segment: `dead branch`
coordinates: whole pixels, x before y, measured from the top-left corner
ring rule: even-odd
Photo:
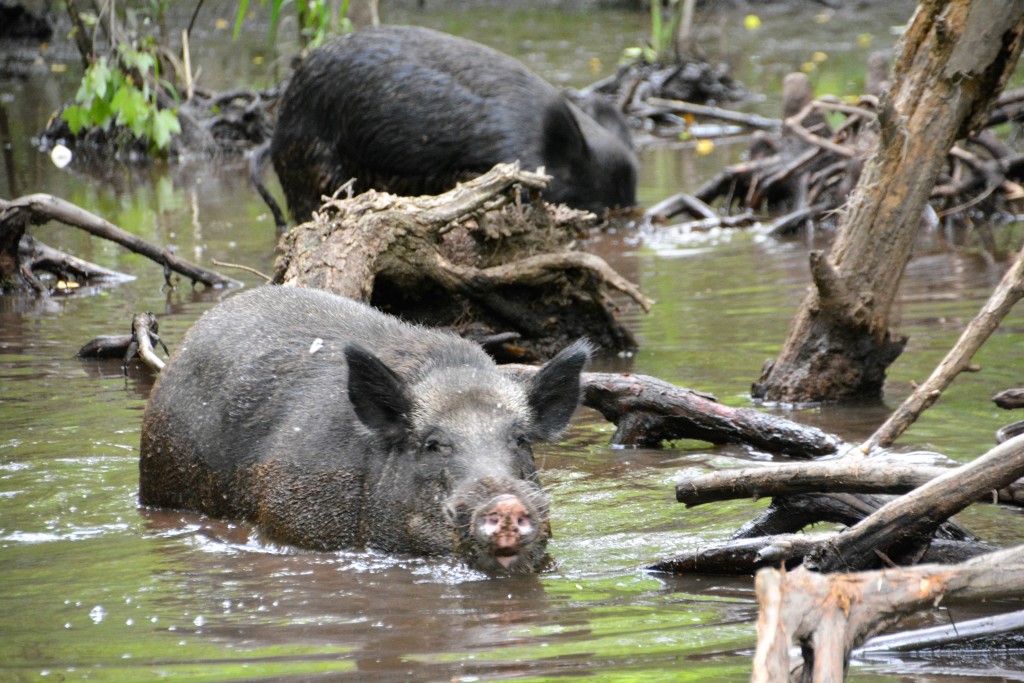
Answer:
[[[71,203],[48,194],[32,194],[10,201],[0,199],[0,228],[8,223],[15,224],[40,223],[53,220],[84,230],[92,235],[112,241],[136,253],[143,255],[163,266],[166,272],[176,272],[192,280],[211,287],[233,286],[241,284],[236,281],[179,258],[170,250],[150,243]]]
[[[641,116],[655,116],[667,113],[686,115],[719,120],[761,130],[776,131],[780,129],[782,124],[781,120],[716,107],[677,100],[666,99],[657,97],[650,97],[645,101],[648,108],[634,113]]]
[[[974,354],[997,327],[1013,306],[1024,294],[1024,250],[1022,250],[982,309],[967,326],[957,342],[927,380],[916,389],[869,439],[860,446],[862,452],[867,453],[878,447],[888,447],[919,417],[921,413],[937,401],[943,390],[950,385],[957,375],[968,366]]]
[[[158,373],[164,368],[164,362],[155,352],[154,344],[159,344],[168,356],[168,349],[158,335],[158,321],[151,312],[133,315],[130,335],[107,335],[94,338],[81,347],[75,356],[84,359],[106,359],[121,358],[126,364],[137,356],[147,367]]]
[[[822,572],[858,570],[878,564],[879,553],[896,560],[905,551],[907,544],[913,545],[930,536],[938,526],[987,492],[1007,487],[1024,475],[1024,436],[1019,436],[995,447],[972,462],[951,470],[884,506],[860,523],[846,530],[805,557],[805,566]]]
[[[787,496],[805,493],[826,493],[833,492],[899,495],[907,493],[948,472],[952,468],[936,466],[908,464],[900,460],[877,457],[865,458],[847,457],[839,460],[811,463],[785,463],[685,476],[676,486],[677,501],[691,507],[717,501],[746,498],[758,499],[766,497]],[[986,491],[975,501],[1024,506],[1024,481],[1017,481],[995,491]]]
[[[969,641],[989,641],[998,636],[1011,633],[1024,631],[1024,610],[964,621],[953,624],[877,636],[869,639],[860,647],[853,651],[854,657],[872,653],[895,652],[910,652],[920,650],[931,650]],[[998,648],[998,642],[989,647]]]
[[[158,326],[155,316],[150,312],[138,314],[133,317],[132,328],[132,342],[126,360],[130,358],[134,349],[142,362],[154,371],[158,373],[163,370],[165,363],[156,354],[153,345],[154,339],[162,344],[157,336]]]

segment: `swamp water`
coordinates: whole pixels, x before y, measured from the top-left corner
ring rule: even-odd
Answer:
[[[140,510],[136,502],[139,425],[152,380],[142,370],[123,375],[120,363],[78,362],[73,352],[94,335],[126,332],[134,312],[156,312],[162,336],[173,350],[192,321],[230,292],[163,291],[161,271],[150,262],[68,228],[47,226],[32,230],[41,240],[108,267],[138,275],[134,282],[41,301],[0,297],[0,680],[380,680],[471,681],[475,680],[740,681],[749,679],[756,609],[751,578],[661,577],[643,573],[638,566],[728,535],[766,504],[741,501],[685,509],[674,502],[673,484],[683,470],[728,468],[772,459],[747,449],[681,441],[662,450],[612,449],[607,444],[614,428],[582,410],[563,443],[537,449],[538,462],[554,500],[554,569],[534,578],[488,579],[445,561],[388,557],[368,552],[308,553],[260,544],[249,526],[175,512]],[[651,314],[624,311],[642,346],[633,359],[602,358],[594,369],[638,371],[715,394],[728,405],[750,405],[748,391],[764,360],[775,356],[808,281],[806,240],[773,240],[754,230],[683,235],[669,227],[601,234],[588,244],[657,301]],[[109,173],[100,179],[74,167],[60,172],[27,142],[73,88],[73,74],[51,76],[43,68],[24,80],[0,82],[0,94],[12,131],[7,165],[0,168],[4,196],[40,191],[64,197],[151,241],[175,245],[182,256],[210,265],[211,258],[271,270],[275,236],[266,208],[247,184],[244,163]],[[928,235],[908,270],[898,306],[899,328],[911,341],[890,372],[884,404],[792,410],[782,413],[856,442],[866,437],[941,359],[1004,271],[973,248],[952,248],[943,235]],[[446,13],[431,7],[424,13],[396,9],[387,20],[436,26],[489,43],[522,58],[557,84],[584,85],[591,60],[605,76],[621,49],[644,38],[644,15],[611,11],[475,9]],[[729,26],[736,75],[754,91],[777,92],[780,77],[821,51],[829,54],[815,74],[819,92],[854,92],[868,49],[856,37],[870,33],[876,48],[894,41],[888,30],[912,11],[906,2],[874,10],[868,27],[860,15],[772,14],[754,35]],[[983,372],[963,375],[900,441],[897,451],[932,449],[965,462],[991,447],[993,431],[1015,417],[990,403],[991,394],[1022,383],[1024,317],[1016,310],[975,358]],[[1024,681],[1024,656],[856,661],[851,681]],[[224,29],[195,36],[193,62],[204,66],[208,88],[274,81],[282,68],[256,28],[234,45]],[[646,206],[678,190],[692,190],[742,153],[744,141],[699,157],[687,144],[643,151],[640,196]],[[1024,542],[1024,513],[981,506],[958,517],[969,529],[1000,545]],[[956,607],[917,621],[927,624],[970,617],[987,608]],[[1021,231],[1012,227],[998,232],[1004,249],[1018,249]],[[250,287],[259,279],[231,270]],[[791,26],[809,25],[798,40]]]

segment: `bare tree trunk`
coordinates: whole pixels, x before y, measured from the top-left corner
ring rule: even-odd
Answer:
[[[830,254],[811,253],[811,270],[814,283],[797,314],[788,339],[778,358],[767,366],[753,388],[753,396],[774,401],[806,402],[880,393],[887,368],[900,354],[907,339],[889,330],[890,309],[921,222],[922,211],[953,142],[984,125],[987,110],[1012,73],[1020,53],[1024,31],[1024,0],[922,0],[902,39],[894,68],[892,98],[883,98],[880,112],[881,134],[878,147],[865,167]]]

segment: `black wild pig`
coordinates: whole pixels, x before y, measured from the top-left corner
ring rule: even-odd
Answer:
[[[517,60],[485,46],[425,28],[390,26],[359,31],[339,38],[312,52],[297,68],[283,96],[270,153],[294,220],[306,220],[319,205],[321,195],[332,195],[344,182],[356,177],[356,192],[371,188],[404,195],[437,194],[452,188],[456,182],[489,171],[496,163],[518,161],[529,171],[541,166],[554,178],[545,196],[549,201],[600,212],[607,207],[635,205],[637,163],[622,117],[606,129]],[[606,105],[602,110],[607,117],[614,108]]]
[[[140,503],[253,521],[268,539],[306,548],[325,550],[367,546],[390,552],[424,555],[454,554],[473,567],[490,572],[535,572],[543,562],[549,531],[549,500],[541,489],[530,443],[554,438],[566,426],[580,399],[579,375],[590,355],[589,343],[577,342],[552,359],[526,384],[506,378],[478,346],[454,335],[407,324],[362,304],[318,290],[266,286],[232,298],[206,313],[188,332],[154,388],[143,419],[140,464]]]

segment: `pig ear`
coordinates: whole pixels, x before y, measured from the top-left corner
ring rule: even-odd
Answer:
[[[581,339],[563,350],[538,370],[528,385],[528,401],[534,413],[534,435],[540,439],[549,440],[556,438],[567,425],[579,404],[581,396],[580,374],[591,357],[593,347],[587,340]]]
[[[371,430],[393,437],[405,430],[412,405],[404,381],[392,370],[373,354],[357,344],[351,343],[345,346],[344,351],[348,366],[348,396],[358,418]]]
[[[543,124],[543,135],[545,159],[550,166],[569,165],[574,161],[589,156],[590,150],[580,124],[572,110],[572,106],[562,97],[557,104],[548,108],[544,115]]]

